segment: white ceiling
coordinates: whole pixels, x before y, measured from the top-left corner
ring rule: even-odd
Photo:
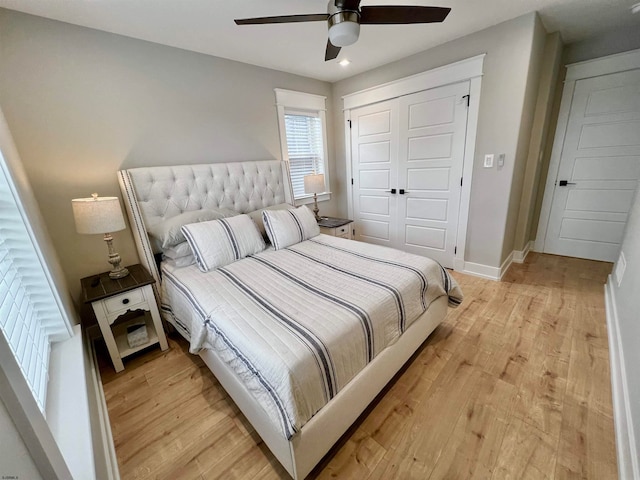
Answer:
[[[249,26],[235,26],[233,18],[326,12],[326,0],[40,0],[0,0],[2,7],[105,31],[328,81],[335,81],[393,61],[527,13],[537,10],[549,32],[560,31],[565,43],[571,43],[617,27],[640,25],[640,14],[630,15],[630,8],[637,0],[365,0],[360,5],[403,4],[449,6],[453,10],[443,24],[388,26],[362,26],[360,40],[354,45],[344,48],[336,61],[324,62],[327,31],[326,22]],[[342,67],[336,62],[346,57],[353,62],[347,67]]]

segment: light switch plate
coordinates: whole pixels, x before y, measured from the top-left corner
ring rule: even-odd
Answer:
[[[502,168],[504,165],[505,159],[505,155],[503,152],[501,155],[500,153],[498,157],[497,164],[498,168]]]
[[[616,262],[615,273],[616,281],[618,285],[619,286],[620,286],[626,269],[626,261],[625,256],[623,252],[621,252],[618,261]]]
[[[484,167],[487,168],[492,168],[493,166],[494,155],[492,154],[486,154],[484,157]]]

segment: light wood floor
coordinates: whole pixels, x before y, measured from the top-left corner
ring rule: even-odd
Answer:
[[[315,470],[311,476],[322,479],[497,479],[588,478],[600,480],[617,479],[607,338],[602,288],[612,264],[530,253],[525,265],[513,265],[501,283],[453,273],[465,292],[464,305],[452,311],[383,394]],[[173,336],[168,353],[155,349],[125,363],[126,371],[115,375],[104,350],[100,355],[102,377],[122,479],[146,478],[187,479],[238,478],[265,479],[289,478],[199,358],[189,354],[186,341]]]

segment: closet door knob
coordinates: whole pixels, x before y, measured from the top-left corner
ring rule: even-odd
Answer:
[[[399,193],[402,195],[406,194],[404,193],[408,193],[410,192],[403,190],[405,189],[399,189]]]
[[[391,189],[386,191],[385,192],[393,194],[396,194],[396,189],[394,188]]]

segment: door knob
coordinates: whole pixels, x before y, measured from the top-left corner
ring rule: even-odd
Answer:
[[[404,190],[406,189],[399,189],[399,193],[402,195],[406,194],[404,193],[410,193],[407,191]]]
[[[391,189],[386,191],[385,192],[393,194],[396,194],[396,189],[394,188]]]
[[[572,183],[567,181],[568,180],[560,180],[559,182],[559,186],[565,186],[572,185],[576,185],[576,183]]]

